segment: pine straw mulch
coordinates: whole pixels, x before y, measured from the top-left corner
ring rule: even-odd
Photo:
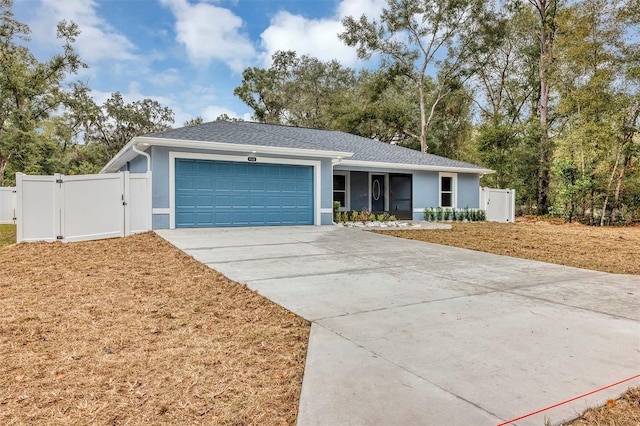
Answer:
[[[608,400],[604,406],[587,410],[577,419],[566,425],[570,426],[636,426],[640,425],[640,388],[634,388],[629,390],[618,400]]]
[[[640,257],[638,250],[640,246],[640,226],[630,227],[592,227],[574,223],[570,224],[555,220],[547,220],[529,217],[517,218],[515,225],[489,222],[477,223],[452,223],[452,230],[439,230],[417,229],[372,231],[399,237],[497,254],[587,269],[624,274],[640,274]]]
[[[0,421],[2,425],[22,424],[234,424],[295,424],[309,330],[308,323],[241,285],[231,281],[182,253],[151,232],[124,238],[80,243],[35,243],[12,245],[0,249]]]

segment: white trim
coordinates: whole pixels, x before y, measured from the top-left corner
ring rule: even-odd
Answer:
[[[423,208],[413,208],[413,213],[420,213],[424,212],[424,208],[425,210],[424,206]]]
[[[256,158],[256,163],[312,166],[314,170],[314,224],[320,226],[321,222],[321,184],[321,161],[262,157],[259,158],[254,155],[243,156],[231,155],[224,155],[171,151],[169,153],[169,177],[170,205],[169,209],[170,219],[170,229],[175,229],[175,159],[185,159],[221,161],[246,162],[249,156]]]
[[[350,172],[348,171],[333,170],[332,177],[332,204],[333,202],[333,191],[334,193],[333,184],[333,176],[338,175],[345,176],[345,206],[341,206],[340,211],[342,212],[346,211],[350,211]],[[331,213],[333,213],[333,209],[331,209]]]
[[[457,197],[458,193],[457,180],[457,173],[450,173],[440,172],[438,179],[438,206],[442,208],[453,208],[453,209],[457,208]],[[452,206],[442,206],[442,177],[452,177]]]
[[[375,162],[344,159],[339,163],[341,167],[346,166],[372,168],[392,169],[403,170],[415,170],[444,172],[457,173],[464,173],[479,174],[481,175],[495,173],[495,171],[490,169],[478,168],[454,167],[447,167],[427,165],[421,165],[398,163]]]
[[[171,209],[169,208],[153,208],[152,210],[152,214],[171,214]]]
[[[333,214],[333,209],[331,208],[321,208],[320,211],[321,214]]]
[[[313,157],[339,159],[347,157],[351,157],[354,153],[350,152],[310,149],[279,147],[229,143],[210,141],[197,141],[139,136],[134,138],[130,141],[103,167],[100,173],[104,173],[118,169],[138,155],[133,150],[132,146],[138,144],[144,147],[153,146],[162,146],[174,148],[202,149],[212,151],[212,150],[238,152],[245,152],[249,155],[271,154],[298,157]]]

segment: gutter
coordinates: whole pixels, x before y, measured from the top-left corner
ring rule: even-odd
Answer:
[[[340,161],[339,165],[347,167],[348,166],[357,167],[408,170],[436,171],[441,172],[466,173],[482,175],[495,173],[494,170],[482,168],[446,166],[424,165],[397,163],[373,162],[347,159]]]
[[[201,149],[209,151],[220,151],[224,152],[233,151],[240,152],[244,151],[254,154],[265,154],[296,157],[326,158],[330,158],[334,159],[339,158],[350,157],[355,153],[347,152],[296,148],[274,147],[270,146],[213,142],[198,141],[175,139],[155,138],[142,136],[134,138],[121,149],[102,169],[99,173],[105,173],[116,170],[126,162],[127,155],[131,155],[132,151],[137,154],[149,155],[135,148],[137,144],[189,149]]]

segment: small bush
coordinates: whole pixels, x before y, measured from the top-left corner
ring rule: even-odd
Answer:
[[[333,206],[333,212],[334,222],[338,223],[339,222],[340,222],[341,215],[340,213],[341,203],[338,201],[334,201]]]
[[[425,208],[424,213],[424,220],[427,221],[433,221],[434,219],[435,214],[433,208]]]

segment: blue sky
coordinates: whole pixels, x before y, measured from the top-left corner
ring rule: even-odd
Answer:
[[[344,65],[359,68],[362,64],[357,60],[355,50],[344,45],[336,36],[342,30],[341,19],[345,16],[378,16],[385,0],[44,0],[14,0],[14,18],[29,25],[32,31],[29,47],[42,61],[60,50],[60,41],[55,39],[56,22],[64,19],[77,22],[82,32],[74,46],[88,67],[73,78],[83,80],[93,90],[92,95],[98,103],[104,102],[112,92],[120,91],[128,102],[148,98],[156,99],[176,113],[175,127],[179,127],[188,119],[201,115],[208,122],[221,114],[249,119],[251,111],[233,95],[233,89],[241,84],[243,70],[249,66],[268,67],[273,53],[279,50],[295,50],[299,55],[308,54],[324,60],[337,59]]]

